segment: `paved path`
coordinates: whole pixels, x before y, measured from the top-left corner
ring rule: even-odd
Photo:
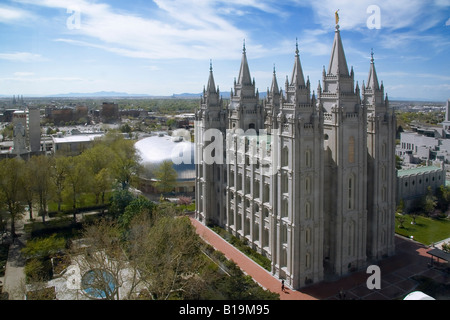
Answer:
[[[16,222],[15,226],[16,228],[16,233],[18,236],[10,246],[8,256],[5,272],[3,289],[2,290],[3,293],[8,292],[8,300],[24,300],[25,294],[25,276],[24,272],[25,260],[22,255],[20,251],[25,245],[27,238],[27,234],[23,231],[24,225],[24,219]]]
[[[386,300],[401,299],[416,288],[419,283],[412,278],[416,275],[426,276],[441,284],[450,284],[450,274],[429,266],[431,257],[427,252],[431,248],[416,242],[399,236],[395,236],[396,248],[396,254],[377,263],[381,271],[381,289],[375,289],[371,290],[367,288],[367,280],[370,275],[364,270],[354,273],[335,281],[323,282],[303,288],[299,291],[288,289],[285,293],[281,291],[281,284],[279,280],[238,250],[232,246],[225,240],[210,229],[191,217],[192,223],[201,237],[215,248],[225,254],[227,258],[234,261],[245,273],[249,275],[264,288],[280,294],[280,300],[337,300],[343,297],[347,300]],[[448,297],[435,297],[443,299],[448,299]]]
[[[229,259],[235,262],[244,272],[250,276],[265,289],[275,293],[280,293],[280,300],[317,300],[316,298],[298,291],[287,288],[285,292],[281,292],[281,282],[270,273],[245,255],[209,228],[200,223],[199,221],[191,217],[191,221],[198,233],[202,238],[216,249],[220,251]]]

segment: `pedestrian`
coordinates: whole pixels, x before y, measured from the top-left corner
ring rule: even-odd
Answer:
[[[282,282],[281,288],[282,292],[285,292],[285,288],[284,281],[283,279]]]

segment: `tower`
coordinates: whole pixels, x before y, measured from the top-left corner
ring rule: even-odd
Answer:
[[[359,85],[354,86],[354,76],[353,67],[349,72],[338,25],[336,25],[335,35],[329,65],[327,73],[324,66],[322,77],[323,90],[319,84],[317,95],[318,102],[324,113],[324,199],[325,224],[324,255],[325,272],[330,275],[340,276],[365,265],[366,257],[366,236],[367,214],[366,206],[367,192],[367,114],[365,106],[361,104]]]
[[[251,79],[249,67],[246,54],[245,41],[244,43],[240,69],[238,78],[234,83],[234,88],[231,92],[229,110],[229,129],[241,129],[245,131],[252,129],[258,130],[264,128],[263,112],[263,108],[259,100],[259,93],[255,85],[255,80]]]
[[[41,139],[40,116],[40,108],[35,106],[29,106],[27,112],[27,121],[28,135],[30,150],[32,152],[39,152],[41,145]]]
[[[396,187],[394,183],[396,178],[395,159],[395,143],[396,123],[395,114],[389,106],[388,99],[384,95],[384,86],[379,84],[372,51],[370,67],[367,83],[362,89],[362,101],[368,112],[367,125],[368,172],[367,176],[367,189],[368,193],[367,204],[367,254],[368,258],[375,261],[380,259],[384,256],[390,256],[394,254],[395,245],[394,243],[395,197]]]
[[[323,129],[321,111],[315,104],[315,97],[311,95],[309,79],[305,81],[297,42],[295,54],[294,65],[290,80],[286,79],[284,94],[276,121],[276,131],[271,137],[277,141],[278,167],[276,171],[276,183],[273,187],[275,196],[272,204],[275,208],[273,220],[273,250],[276,254],[273,266],[273,272],[293,287],[301,287],[307,284],[323,280],[323,175]]]
[[[196,113],[195,134],[195,140],[196,148],[195,153],[196,175],[196,203],[198,204],[196,208],[196,218],[200,221],[209,224],[209,223],[222,224],[225,218],[225,200],[223,196],[224,180],[225,175],[224,168],[224,133],[227,125],[226,112],[223,108],[223,101],[218,87],[216,88],[213,74],[212,63],[210,63],[210,72],[207,87],[203,89],[203,94],[201,98],[200,106]]]

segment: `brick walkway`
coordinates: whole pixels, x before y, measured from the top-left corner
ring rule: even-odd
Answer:
[[[389,300],[402,298],[416,288],[418,284],[411,276],[418,275],[426,276],[438,282],[450,284],[450,275],[434,268],[430,268],[428,265],[432,257],[426,253],[430,248],[419,243],[396,236],[396,255],[381,261],[378,265],[381,271],[381,289],[371,290],[367,288],[366,281],[370,275],[364,271],[356,272],[342,279],[332,282],[324,282],[304,288],[300,291],[288,289],[282,293],[280,280],[239,251],[210,229],[191,217],[192,223],[201,237],[216,249],[220,251],[229,259],[235,262],[245,273],[249,275],[264,288],[280,295],[280,300],[334,300],[339,299],[339,293],[344,291],[345,299],[366,300]]]

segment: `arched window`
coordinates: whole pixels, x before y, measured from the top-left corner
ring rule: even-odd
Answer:
[[[308,168],[310,168],[312,163],[311,162],[311,150],[307,149],[309,150],[306,150],[305,155],[305,166]]]
[[[289,182],[288,178],[288,174],[285,172],[283,172],[281,176],[282,181],[281,182],[282,189],[282,193],[288,193],[288,182]]]
[[[307,251],[305,258],[305,267],[306,269],[310,269],[311,265],[311,254],[308,252]]]
[[[311,232],[310,228],[307,228],[305,232],[305,240],[307,245],[310,245],[311,243]]]
[[[282,157],[281,162],[282,167],[285,167],[289,165],[289,150],[287,146],[285,146],[284,148],[283,146],[281,157]]]
[[[310,194],[311,192],[311,181],[310,177],[307,177],[305,180],[305,190],[306,194]]]
[[[282,204],[281,213],[281,217],[283,218],[288,217],[289,204],[287,199],[283,199]]]
[[[349,179],[348,177],[348,187],[347,191],[348,199],[348,204],[347,209],[352,210],[354,209],[355,203],[355,189],[356,185],[354,176],[353,175],[350,175]]]
[[[311,206],[310,202],[306,202],[305,207],[305,215],[307,219],[310,219],[311,217]]]

